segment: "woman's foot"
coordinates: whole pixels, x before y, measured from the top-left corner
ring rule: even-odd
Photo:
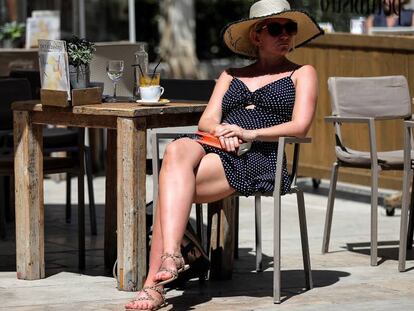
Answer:
[[[186,265],[183,258],[181,254],[176,254],[164,253],[161,257],[162,263],[159,271],[155,275],[153,281],[157,283],[157,285],[164,285],[173,281],[178,278],[178,273],[182,272],[188,269],[190,265]]]
[[[137,293],[137,297],[133,300],[124,306],[126,310],[158,310],[166,305],[165,300],[165,294],[162,286],[155,285],[151,286],[145,286]]]

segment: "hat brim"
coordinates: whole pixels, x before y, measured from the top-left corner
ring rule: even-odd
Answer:
[[[295,44],[295,49],[303,45],[317,37],[324,34],[323,30],[307,12],[298,10],[287,10],[281,12],[259,17],[244,19],[228,24],[223,28],[222,33],[223,40],[227,47],[235,53],[244,56],[256,58],[257,56],[257,50],[250,39],[250,33],[251,27],[260,21],[271,18],[284,18],[292,20],[296,22],[298,26],[298,32],[295,36],[294,42]]]

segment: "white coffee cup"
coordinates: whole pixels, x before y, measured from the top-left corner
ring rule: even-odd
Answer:
[[[164,92],[164,88],[158,85],[153,85],[151,86],[142,86],[138,89],[140,89],[140,94],[142,102],[143,101],[154,102],[158,102],[161,96]]]

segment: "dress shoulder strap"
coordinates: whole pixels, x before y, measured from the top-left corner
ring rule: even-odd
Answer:
[[[302,67],[303,66],[299,65],[291,72],[292,73],[288,76],[291,77],[296,70]]]
[[[233,68],[229,68],[227,69],[226,70],[226,71],[230,76],[234,77],[234,69]]]

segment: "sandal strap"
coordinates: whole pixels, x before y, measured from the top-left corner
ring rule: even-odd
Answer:
[[[165,291],[163,288],[159,287],[152,285],[154,286],[146,286],[141,289],[138,293],[139,295],[139,292],[142,292],[146,295],[144,296],[135,298],[133,301],[145,301],[145,300],[157,303],[159,301],[153,297],[148,291],[148,290],[152,290],[155,291],[161,295],[161,301],[160,305],[161,305],[165,303]]]
[[[166,268],[162,268],[157,272],[167,272],[171,274],[174,278],[178,277],[178,270],[174,270]]]
[[[179,253],[175,254],[169,253],[165,253],[161,256],[161,260],[164,261],[167,259],[173,259],[177,267],[177,270],[182,269],[180,268],[184,267],[185,263],[183,256]],[[171,272],[167,270],[166,270],[164,271]]]

